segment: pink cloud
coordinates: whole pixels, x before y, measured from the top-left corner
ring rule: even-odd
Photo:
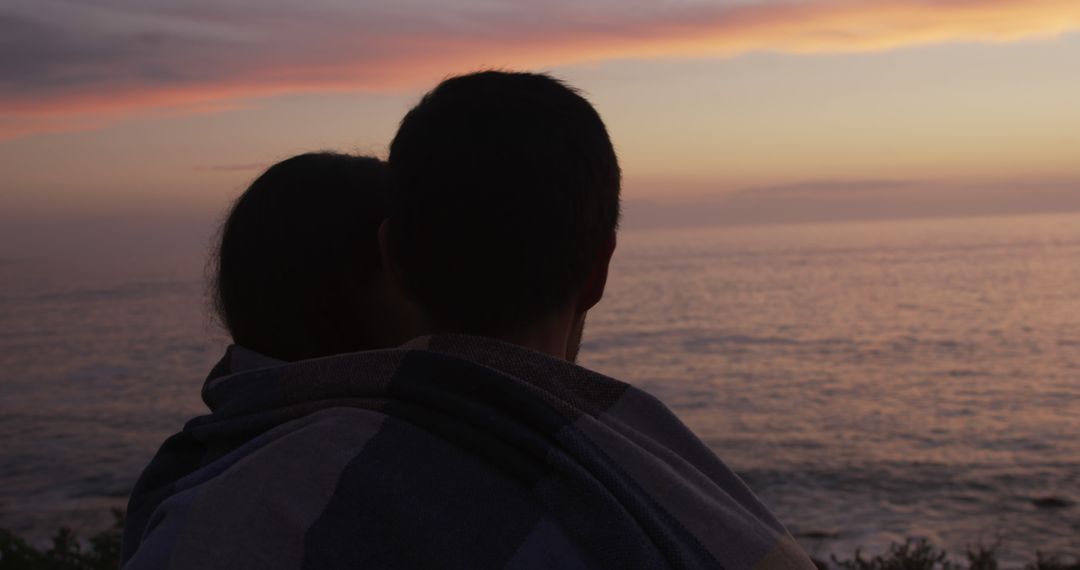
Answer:
[[[0,102],[0,138],[100,124],[143,113],[196,112],[225,108],[241,100],[285,94],[351,91],[389,91],[425,87],[445,75],[485,67],[539,68],[616,59],[680,57],[727,57],[749,52],[826,53],[873,51],[956,41],[998,42],[1052,36],[1080,29],[1080,3],[1075,0],[868,0],[780,1],[738,5],[656,4],[642,1],[575,3],[567,1],[513,5],[433,3],[418,0],[350,7],[270,1],[248,8],[232,2],[193,3],[182,9],[151,9],[131,0],[112,0],[107,7],[79,7],[50,0],[17,0],[0,12]]]

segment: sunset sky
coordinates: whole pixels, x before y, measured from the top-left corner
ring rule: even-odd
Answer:
[[[93,218],[165,217],[183,212],[215,216],[263,167],[292,154],[317,148],[384,154],[399,119],[421,94],[447,75],[490,67],[549,71],[581,88],[605,118],[623,163],[628,211],[636,224],[749,220],[836,219],[884,214],[925,215],[1080,209],[1080,2],[1073,0],[557,0],[210,1],[100,0],[92,3],[49,0],[3,0],[0,14],[0,223],[45,226]]]

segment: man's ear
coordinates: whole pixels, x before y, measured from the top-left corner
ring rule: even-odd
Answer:
[[[577,313],[585,313],[599,302],[603,295],[606,285],[610,262],[616,246],[616,235],[613,230],[602,244],[596,253],[589,273],[577,299]]]

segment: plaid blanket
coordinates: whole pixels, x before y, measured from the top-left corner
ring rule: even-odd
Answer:
[[[480,337],[444,335],[420,338],[398,349],[356,353],[286,364],[264,359],[233,346],[209,377],[202,394],[212,413],[191,420],[180,433],[168,439],[140,478],[129,504],[123,558],[129,569],[356,568],[582,569],[605,568],[814,568],[791,537],[734,473],[713,454],[658,400],[632,387],[570,363],[523,348]]]

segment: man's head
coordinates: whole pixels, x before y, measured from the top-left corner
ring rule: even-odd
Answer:
[[[405,116],[390,149],[391,203],[384,243],[404,289],[420,306],[434,329],[504,337],[525,330],[555,313],[569,311],[582,316],[602,294],[619,214],[620,170],[604,124],[590,104],[572,88],[546,75],[487,71],[448,79],[431,91]]]

